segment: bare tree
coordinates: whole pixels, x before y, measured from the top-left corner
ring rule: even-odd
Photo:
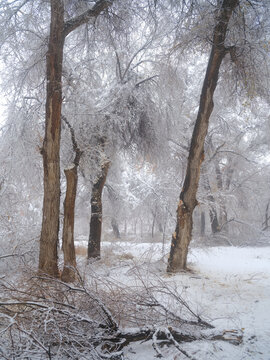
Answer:
[[[193,211],[197,204],[196,196],[199,182],[201,164],[204,159],[204,143],[208,129],[209,119],[214,106],[213,97],[217,85],[220,66],[228,50],[225,46],[225,42],[228,25],[230,19],[233,11],[238,4],[238,0],[224,0],[216,13],[216,23],[213,33],[212,47],[209,59],[200,99],[200,105],[191,141],[186,174],[183,187],[181,192],[177,210],[177,222],[175,232],[173,233],[170,253],[167,270],[169,272],[174,272],[186,268],[188,249],[189,244],[191,240],[193,220],[192,219]]]
[[[101,169],[97,176],[96,180],[94,182],[92,187],[91,206],[90,232],[89,236],[88,249],[88,258],[100,258],[100,245],[101,241],[102,221],[102,194],[110,166],[110,161],[106,158],[102,159]],[[106,139],[105,137],[99,139],[100,146],[102,150],[104,158],[104,148]]]
[[[59,226],[60,188],[60,161],[59,157],[60,147],[61,118],[62,98],[62,69],[64,42],[67,35],[83,24],[87,23],[92,18],[97,17],[100,13],[111,5],[112,1],[100,0],[90,9],[74,18],[64,21],[64,0],[51,0],[51,23],[46,66],[47,80],[47,89],[46,112],[45,135],[42,152],[43,156],[44,176],[43,218],[40,242],[39,267],[39,271],[55,277],[59,277],[58,266],[58,257],[57,250]]]

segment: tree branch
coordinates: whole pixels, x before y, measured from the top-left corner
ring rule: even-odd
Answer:
[[[75,136],[75,133],[73,128],[67,119],[64,115],[61,115],[62,120],[65,122],[69,129],[71,134],[71,138],[74,152],[75,152],[75,156],[74,161],[75,166],[78,166],[79,164],[80,158],[83,152],[79,149]]]
[[[152,75],[154,76],[149,77],[138,82],[135,86],[137,88],[144,83],[148,81],[150,81],[157,77],[159,77],[159,75]]]
[[[92,18],[96,18],[100,13],[108,8],[113,2],[113,0],[98,0],[92,8],[86,11],[82,14],[76,17],[65,22],[63,33],[64,38],[71,32],[81,25],[85,24]]]

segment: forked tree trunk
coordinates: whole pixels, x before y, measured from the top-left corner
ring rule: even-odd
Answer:
[[[232,12],[238,4],[238,0],[223,0],[221,7],[217,13],[216,18],[216,24],[214,28],[212,48],[205,77],[200,99],[200,105],[191,141],[185,180],[178,205],[177,212],[177,222],[175,231],[172,236],[172,240],[170,253],[167,270],[169,272],[175,272],[186,268],[188,249],[191,239],[193,222],[192,217],[194,209],[197,204],[196,196],[199,182],[201,164],[204,159],[204,144],[208,129],[209,119],[214,106],[213,99],[214,92],[218,81],[219,70],[223,59],[227,51],[224,44],[228,25]]]
[[[60,196],[60,156],[59,158],[60,144],[61,116],[62,96],[62,67],[64,39],[63,35],[64,21],[64,8],[62,0],[51,0],[51,19],[49,43],[48,51],[46,61],[47,83],[46,115],[45,130],[45,134],[42,152],[43,156],[44,182],[43,216],[40,242],[39,265],[39,272],[48,274],[54,277],[59,277],[57,248],[58,244],[59,218]]]
[[[99,0],[89,9],[76,17],[64,22],[64,0],[50,0],[51,8],[51,19],[48,49],[46,60],[46,75],[47,79],[46,98],[46,107],[45,136],[42,150],[43,158],[44,180],[44,189],[43,210],[42,227],[40,241],[39,264],[39,272],[55,277],[59,277],[57,245],[58,246],[59,221],[60,197],[60,142],[61,120],[62,96],[62,68],[64,43],[65,37],[78,27],[88,22],[91,18],[96,17],[113,3],[113,0]]]
[[[101,230],[102,232],[102,193],[106,180],[110,164],[107,160],[102,166],[101,172],[97,180],[93,185],[92,189],[91,204],[90,232],[88,246],[88,258],[100,258]]]
[[[63,271],[61,277],[62,281],[71,282],[75,280],[77,272],[76,269],[76,259],[74,241],[74,226],[75,208],[75,204],[77,188],[77,182],[78,178],[77,173],[77,167],[75,164],[72,168],[63,170],[65,173],[67,186],[66,191],[66,195],[64,203],[64,213],[63,236],[63,244],[64,262],[64,266]]]

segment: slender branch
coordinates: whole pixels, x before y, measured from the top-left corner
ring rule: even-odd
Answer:
[[[117,48],[115,44],[114,40],[110,32],[109,37],[110,35],[110,40],[114,50],[116,58],[117,63],[117,67],[121,83],[123,80],[121,65],[120,58],[118,53]]]
[[[185,151],[189,151],[189,147],[177,142],[171,138],[168,138],[168,142],[169,141],[185,150]]]
[[[28,253],[30,253],[30,251],[28,251],[22,254],[15,254],[17,253],[13,254],[7,254],[0,256],[0,260],[1,259],[12,257],[19,257],[23,256]]]
[[[74,287],[70,284],[63,282],[60,280],[54,278],[48,277],[36,276],[35,278],[44,280],[48,281],[49,280],[62,285],[64,286],[70,291],[87,294],[86,295],[99,305],[102,310],[107,318],[109,326],[111,329],[116,330],[118,329],[118,326],[112,315],[110,311],[98,297],[93,294],[89,294],[91,293],[84,287]]]
[[[186,356],[187,358],[192,359],[192,357],[184,350],[180,347],[179,342],[175,340],[175,338],[173,336],[170,328],[169,327],[165,333],[170,341],[171,342],[173,343],[178,350],[180,352]],[[193,359],[194,360],[194,357]]]
[[[217,153],[230,153],[238,156],[241,157],[248,162],[251,162],[256,164],[256,162],[252,160],[249,159],[243,155],[235,151],[231,150],[223,150],[221,151],[217,151]]]
[[[208,160],[208,162],[211,162],[216,155],[221,151],[219,151],[226,143],[227,142],[223,142],[222,144],[217,147],[214,153]]]
[[[49,357],[49,359],[51,359],[50,352],[50,348],[47,349],[33,334],[29,332],[22,328],[17,324],[19,331],[20,331],[26,335],[27,335],[32,339],[33,339],[34,342],[38,344],[38,346],[44,350],[47,354]]]
[[[159,77],[159,75],[154,75],[152,76],[147,78],[139,82],[134,86],[137,87],[138,87],[144,83],[148,81],[150,81],[157,77]]]
[[[152,38],[147,40],[142,47],[137,50],[130,59],[130,61],[129,61],[123,74],[123,79],[124,79],[132,64],[135,58],[144,50],[152,43],[153,39],[153,36]]]

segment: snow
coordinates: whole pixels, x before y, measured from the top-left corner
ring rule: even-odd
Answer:
[[[165,283],[177,288],[188,303],[203,319],[214,325],[217,330],[224,331],[236,330],[243,333],[243,342],[238,346],[219,341],[198,341],[190,343],[181,344],[182,349],[188,352],[195,359],[208,359],[237,360],[241,359],[260,360],[270,360],[270,247],[247,247],[243,248],[231,247],[191,248],[188,264],[190,271],[172,275],[166,274],[166,266],[167,256],[162,256],[162,243],[133,243],[121,241],[122,242],[104,242],[102,246],[103,259],[89,266],[93,266],[96,272],[108,277],[114,281],[128,285],[136,282],[136,272],[140,271],[144,275],[146,280],[152,283],[156,281],[158,275]],[[125,360],[143,359],[147,360],[156,358],[156,354],[153,349],[152,343],[148,342],[132,344],[126,351]],[[161,351],[166,359],[171,360],[184,359],[185,355],[162,347]],[[168,253],[168,244],[165,249]]]
[[[212,319],[211,323],[221,329],[228,329],[232,328],[243,329],[244,336],[242,345],[226,350],[224,349],[231,346],[222,344],[222,359],[270,359],[270,281],[270,248],[254,248],[216,247],[206,251],[199,249],[194,249],[190,257],[192,263],[192,267],[198,275],[200,274],[201,279],[194,279],[189,285],[190,294],[197,302],[198,300],[200,309]],[[215,359],[214,354],[211,358]]]

